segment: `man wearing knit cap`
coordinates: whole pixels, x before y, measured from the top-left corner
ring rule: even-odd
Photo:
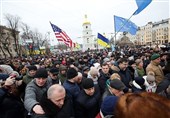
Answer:
[[[148,71],[153,71],[155,75],[156,84],[158,85],[163,79],[164,81],[164,74],[160,65],[160,55],[156,53],[151,56],[151,61],[149,65],[148,65],[146,69],[146,73],[150,72]]]
[[[116,105],[118,101],[118,97],[116,96],[107,96],[103,101],[101,105],[101,109],[100,112],[96,118],[106,118],[106,117],[110,118],[114,117],[115,113],[114,113]]]
[[[42,108],[39,104],[40,101],[44,93],[45,92],[46,92],[51,84],[47,79],[48,75],[47,70],[45,68],[41,68],[37,70],[35,76],[34,75],[34,80],[29,83],[26,88],[25,93],[24,105],[26,109],[31,115],[38,114],[44,114],[44,112]]]
[[[69,68],[67,72],[67,79],[63,84],[64,87],[68,93],[68,95],[72,98],[73,102],[74,105],[74,102],[78,95],[80,91],[80,89],[77,83],[78,81],[78,73],[76,69],[74,68]]]
[[[77,97],[75,104],[75,117],[78,118],[95,118],[95,117],[99,111],[100,107],[100,95],[99,88],[96,88],[99,86],[94,85],[93,80],[91,79],[84,78],[86,79],[82,80],[82,88],[84,89],[82,89]]]

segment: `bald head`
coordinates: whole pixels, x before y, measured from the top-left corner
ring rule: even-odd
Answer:
[[[63,86],[58,84],[55,84],[53,85],[48,89],[47,94],[48,99],[53,98],[54,95],[57,96],[64,93],[65,95],[65,90]]]
[[[54,104],[60,108],[63,106],[66,94],[66,92],[63,86],[58,84],[54,84],[56,85],[53,85],[48,89],[47,94],[48,99],[52,101]]]

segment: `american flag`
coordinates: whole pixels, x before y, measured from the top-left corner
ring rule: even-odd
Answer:
[[[63,43],[69,47],[75,47],[76,46],[76,42],[75,44],[66,33],[61,29],[57,26],[51,23],[50,23],[53,30],[58,41],[65,42]]]

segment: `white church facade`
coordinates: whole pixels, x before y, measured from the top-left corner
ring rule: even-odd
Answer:
[[[87,15],[85,15],[85,19],[82,25],[83,29],[82,33],[83,45],[82,43],[83,49],[83,51],[85,51],[89,49],[96,49],[96,42],[94,36],[96,36],[92,34],[91,24],[87,19]]]

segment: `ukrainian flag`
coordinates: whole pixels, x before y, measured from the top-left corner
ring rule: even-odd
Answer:
[[[110,47],[109,43],[110,41],[105,37],[99,33],[98,34],[97,39],[98,37],[97,43],[102,46],[105,47]]]

